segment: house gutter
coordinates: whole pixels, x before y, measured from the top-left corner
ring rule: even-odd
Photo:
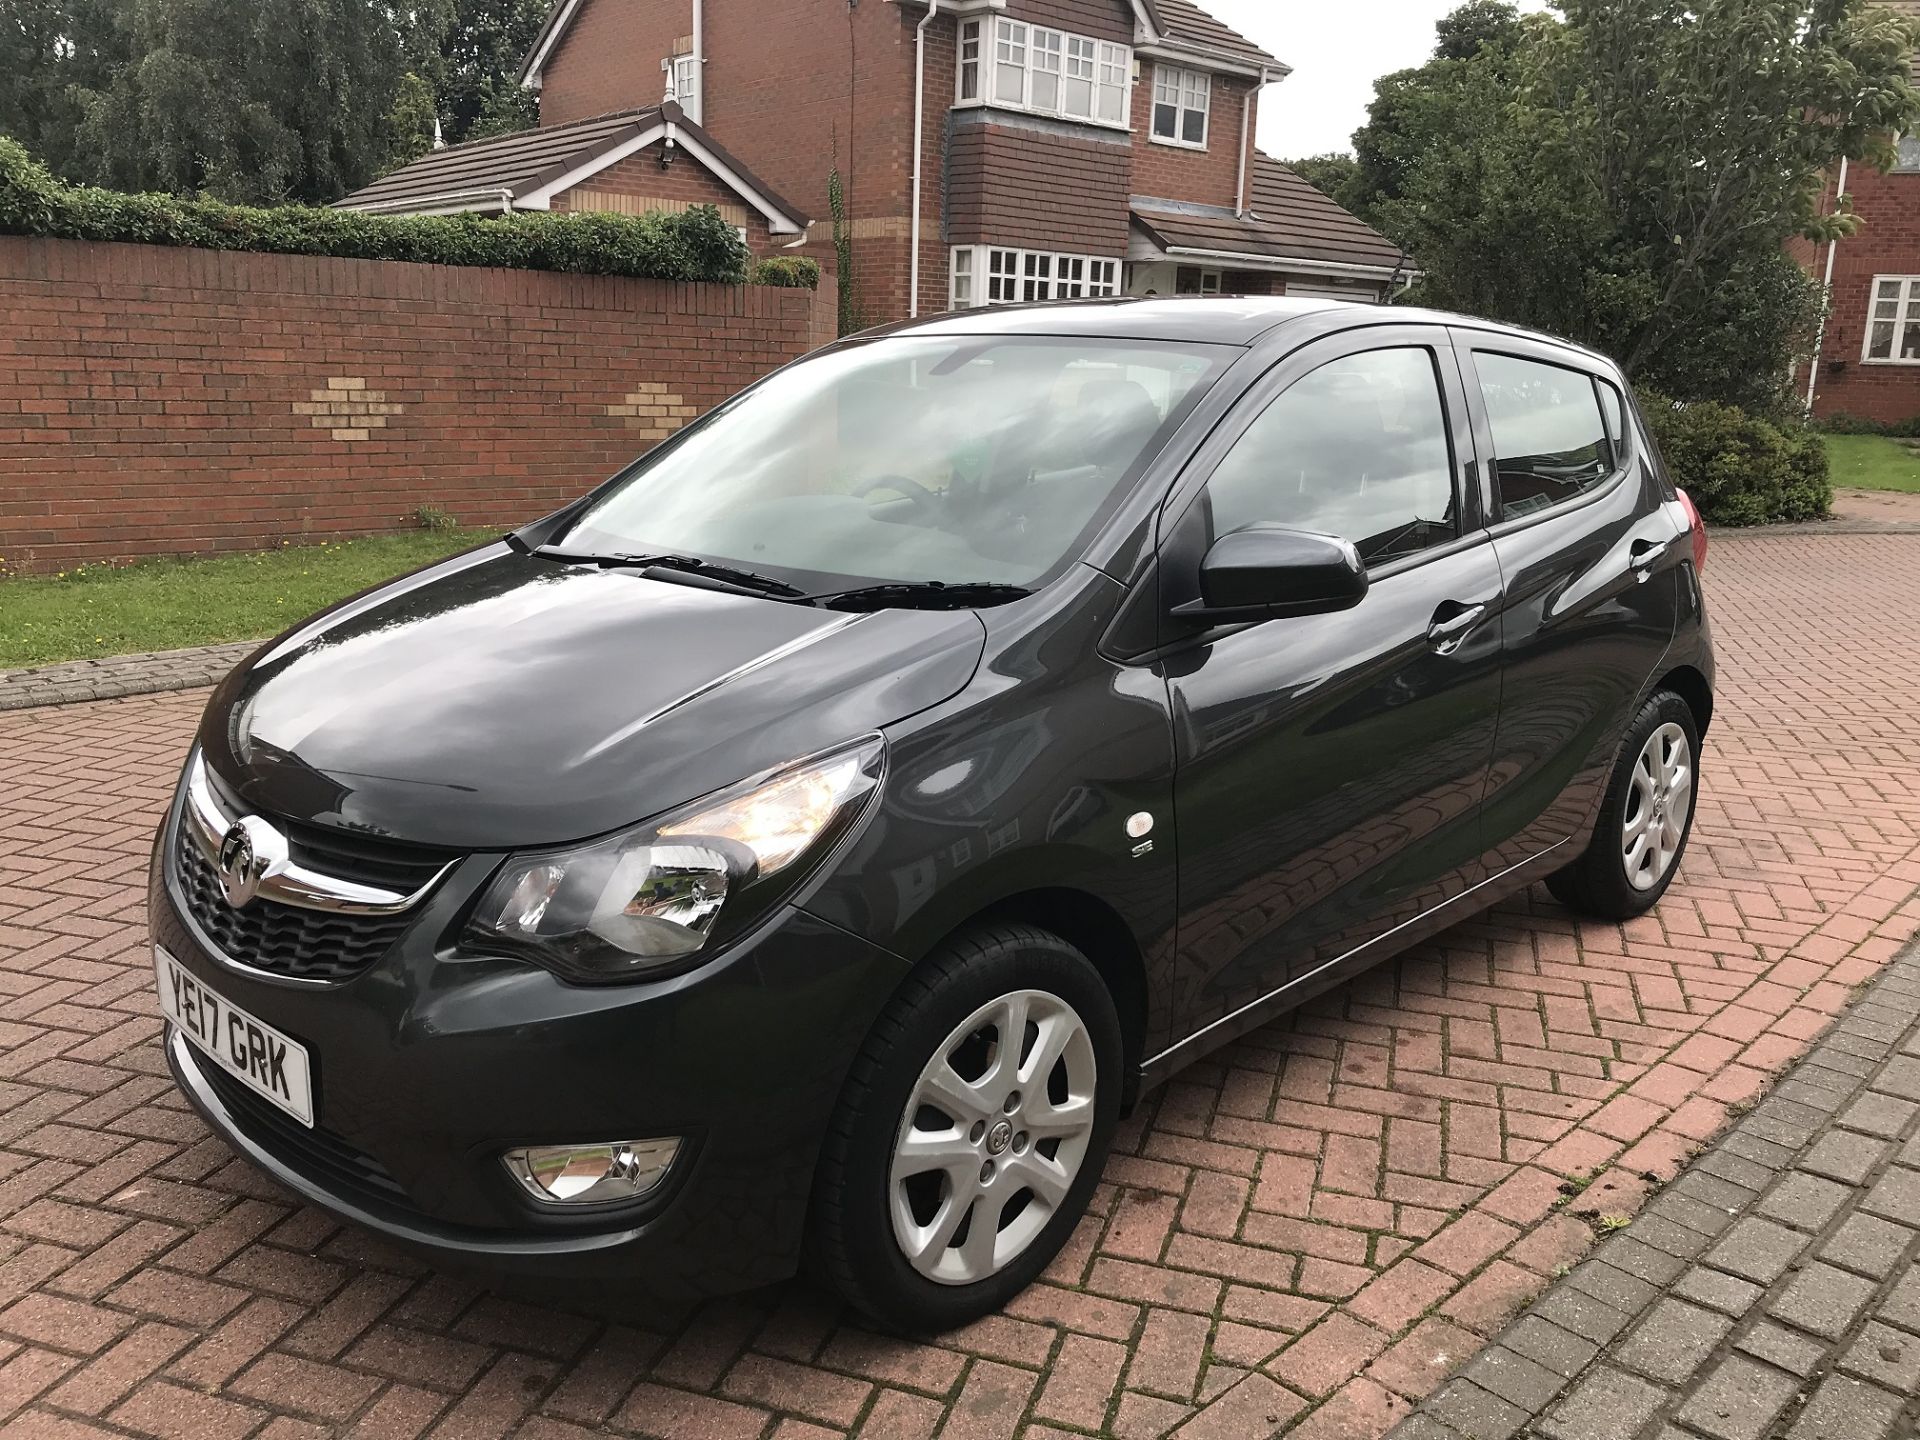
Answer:
[[[1263,270],[1290,270],[1308,274],[1393,279],[1404,273],[1416,275],[1420,272],[1403,272],[1399,266],[1390,267],[1326,261],[1248,252],[1238,252],[1168,245],[1163,251],[1168,258],[1212,261],[1242,269]]]
[[[929,0],[927,13],[916,28],[915,87],[910,234],[909,319],[918,318],[920,311],[922,203],[924,152],[926,31],[939,12],[940,0]]]
[[[1831,312],[1834,273],[1839,240],[1837,236],[1829,242],[1822,286],[1822,300],[1815,342],[1809,364],[1809,376],[1805,406],[1807,417],[1811,419],[1817,393],[1817,386],[1824,348],[1824,341]],[[1834,200],[1836,211],[1844,195],[1848,172],[1848,158],[1842,156]],[[1869,326],[1871,322],[1871,302],[1869,308]]]
[[[331,208],[378,216],[389,212],[412,213],[467,213],[490,210],[496,207],[503,213],[512,213],[514,196],[511,189],[500,187],[454,191],[350,205],[337,204]]]
[[[1249,166],[1248,158],[1252,145],[1251,127],[1254,98],[1268,82],[1268,73],[1263,66],[1256,84],[1248,89],[1243,99],[1242,142],[1240,147],[1239,166],[1236,193],[1236,218],[1245,218],[1247,211],[1247,185]]]

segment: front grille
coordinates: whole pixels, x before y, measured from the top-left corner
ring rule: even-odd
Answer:
[[[253,1092],[214,1063],[191,1050],[193,1061],[205,1083],[249,1138],[301,1173],[345,1184],[361,1192],[389,1202],[410,1203],[406,1192],[380,1162],[337,1136],[321,1128],[309,1129]]]
[[[226,903],[217,871],[193,844],[181,826],[175,833],[174,868],[188,911],[220,952],[238,963],[279,976],[336,983],[360,974],[390,950],[411,923],[413,915],[365,916],[292,907],[257,899],[237,910]]]
[[[290,857],[295,864],[325,875],[408,895],[432,881],[452,858],[452,854],[383,841],[353,830],[341,830],[275,818],[274,822],[287,836]],[[252,808],[209,766],[205,771],[209,786],[226,816],[232,817],[248,814]]]

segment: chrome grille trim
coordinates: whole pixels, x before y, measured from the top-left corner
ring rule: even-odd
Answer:
[[[298,908],[351,915],[390,916],[405,913],[423,900],[459,861],[450,859],[429,880],[407,895],[314,871],[287,859],[276,858],[259,882],[256,893],[258,899]],[[202,755],[196,750],[190,762],[181,823],[187,837],[208,863],[218,868],[222,839],[239,818],[227,815],[214,794]]]

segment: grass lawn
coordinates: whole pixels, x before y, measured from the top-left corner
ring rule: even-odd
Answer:
[[[1829,457],[1833,485],[1920,493],[1920,449],[1881,435],[1830,434],[1824,437]]]
[[[491,532],[419,532],[263,552],[147,561],[119,568],[92,566],[58,575],[0,579],[0,669],[84,658],[169,649],[270,636],[338,599],[493,537]]]

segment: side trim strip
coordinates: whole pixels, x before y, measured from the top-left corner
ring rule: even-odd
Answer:
[[[1575,837],[1569,836],[1535,855],[1487,878],[1465,891],[1322,964],[1212,1022],[1142,1063],[1141,1068],[1145,1072],[1163,1066],[1179,1052],[1202,1041],[1212,1032],[1242,1019],[1250,1013],[1272,1004],[1290,991],[1308,984],[1325,971],[1348,962],[1377,947],[1407,928],[1430,922],[1434,917],[1456,907],[1461,907],[1482,891],[1520,870],[1535,866]]]

